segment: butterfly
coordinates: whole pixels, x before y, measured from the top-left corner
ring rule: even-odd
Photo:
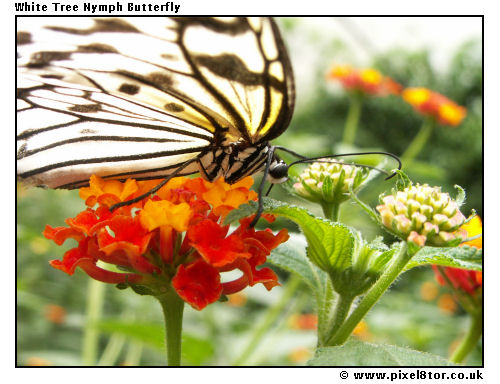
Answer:
[[[231,184],[262,169],[269,160],[270,141],[282,133],[290,121],[294,105],[294,83],[291,64],[276,23],[270,18],[236,18],[175,17],[169,18],[19,18],[17,37],[18,68],[17,87],[17,176],[29,184],[71,189],[86,185],[91,175],[96,174],[106,179],[154,179],[199,172],[209,182],[222,177]],[[270,160],[270,169],[280,161],[273,155]]]
[[[278,27],[273,19],[257,17],[85,18],[20,18],[17,27],[17,177],[28,184],[70,189],[86,186],[91,175],[95,174],[105,179],[164,179],[151,194],[172,177],[197,173],[210,182],[222,177],[230,184],[262,170],[271,182],[282,182],[287,179],[288,167],[275,153],[277,148],[269,142],[284,132],[290,122],[294,108],[295,90],[292,67]],[[258,193],[262,197],[262,182]],[[263,199],[259,199],[260,212]]]

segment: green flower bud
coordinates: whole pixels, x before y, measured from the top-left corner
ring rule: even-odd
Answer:
[[[458,228],[466,221],[464,215],[460,212],[457,202],[451,199],[448,193],[441,192],[440,188],[417,184],[396,192],[391,195],[381,196],[381,205],[375,207],[380,215],[380,222],[391,232],[397,236],[420,247],[425,245],[436,246],[453,246],[466,237]]]
[[[349,199],[349,189],[356,190],[369,175],[365,168],[344,164],[342,160],[333,162],[332,160],[324,159],[320,161],[313,163],[302,172],[296,181],[293,186],[296,193],[307,200],[319,203],[330,203],[339,204]]]

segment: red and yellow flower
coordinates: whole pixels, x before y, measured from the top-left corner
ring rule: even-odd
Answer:
[[[466,116],[467,112],[466,108],[459,105],[444,96],[443,95],[425,88],[418,87],[420,88],[408,88],[403,91],[402,94],[403,99],[412,106],[418,112],[424,115],[436,119],[440,124],[454,126],[458,126]]]
[[[444,285],[449,285],[459,294],[464,293],[474,297],[481,293],[482,289],[482,272],[480,271],[471,270],[449,267],[440,267],[433,265],[436,278],[439,284]],[[482,234],[482,224],[480,219],[478,216],[474,216],[471,220],[461,226],[460,230],[466,230],[468,239],[474,237],[474,239],[462,243],[461,246],[466,245],[482,249],[482,236],[475,237]]]
[[[344,88],[349,91],[355,91],[367,94],[381,96],[392,94],[398,95],[401,92],[402,86],[391,78],[383,75],[378,71],[372,68],[362,69],[355,69],[349,66],[338,65],[331,68],[328,74],[328,79],[339,80]]]
[[[69,238],[76,240],[79,245],[65,253],[63,259],[50,261],[52,266],[72,275],[78,266],[91,277],[102,282],[158,287],[162,284],[171,284],[181,298],[195,308],[199,310],[216,301],[224,294],[235,293],[261,282],[269,290],[279,283],[276,275],[270,268],[259,268],[273,249],[288,239],[288,231],[282,230],[275,235],[269,229],[258,231],[250,227],[251,218],[241,219],[239,227],[230,233],[230,227],[222,225],[223,218],[233,209],[257,197],[256,193],[250,190],[253,181],[250,176],[231,186],[222,180],[211,183],[200,178],[192,179],[181,177],[172,179],[153,196],[132,205],[121,207],[111,212],[109,208],[116,203],[137,197],[154,187],[159,181],[107,181],[93,175],[89,187],[80,189],[80,195],[89,207],[74,218],[66,219],[67,227],[46,227],[44,235],[59,245]],[[239,269],[243,275],[233,281],[221,282],[221,272]],[[101,263],[112,264],[126,273],[118,272],[102,267]],[[272,216],[266,215],[267,220],[272,220]]]

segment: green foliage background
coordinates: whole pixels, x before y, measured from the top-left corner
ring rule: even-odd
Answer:
[[[58,226],[84,208],[77,191],[28,190],[18,187],[17,208],[17,361],[19,365],[34,364],[35,357],[53,365],[80,365],[82,330],[85,323],[85,308],[88,279],[80,270],[71,277],[50,267],[47,260],[62,258],[63,250],[43,238],[41,234],[46,224]],[[458,128],[437,127],[427,145],[407,172],[414,181],[442,186],[444,190],[454,195],[453,185],[458,184],[467,191],[467,201],[462,211],[467,215],[473,207],[482,216],[483,171],[482,150],[482,54],[480,41],[465,41],[455,53],[448,68],[439,72],[430,64],[431,51],[392,50],[373,57],[373,66],[405,86],[424,86],[441,93],[468,109],[467,117]],[[466,328],[467,317],[459,308],[451,314],[439,309],[437,303],[447,290],[439,287],[439,295],[431,301],[423,300],[420,293],[423,283],[433,281],[433,274],[428,269],[417,269],[406,273],[369,314],[366,320],[369,340],[404,346],[447,356],[450,345],[462,335]],[[280,296],[281,287],[269,292],[259,288],[245,290],[247,302],[244,306],[232,306],[227,303],[217,303],[200,312],[186,308],[184,344],[184,361],[190,365],[231,365],[243,351],[256,327]],[[348,57],[351,49],[335,37],[310,33],[307,42],[313,46],[322,46],[324,61],[316,68],[309,68],[311,81],[308,100],[302,100],[289,128],[276,142],[306,155],[313,156],[336,153],[341,138],[349,101],[345,93],[333,91],[325,79],[325,73],[338,57]],[[101,331],[99,354],[115,352],[111,359],[101,359],[102,364],[163,365],[163,331],[160,306],[151,298],[138,296],[129,291],[121,292],[110,286],[106,288],[103,320],[95,326]],[[422,120],[400,97],[391,96],[383,98],[369,98],[364,103],[356,144],[361,150],[384,150],[400,156],[419,130]],[[282,365],[305,364],[303,347],[311,351],[315,344],[315,331],[294,329],[289,325],[295,314],[312,312],[312,300],[305,285],[299,295],[293,299],[251,356],[243,364]],[[361,230],[369,240],[379,233],[359,209],[349,204],[343,204],[342,221]],[[304,24],[295,19],[282,19],[283,35],[292,54],[297,48],[292,37],[303,32]],[[361,198],[372,205],[376,204],[379,193],[392,187],[392,183],[380,180],[361,193]],[[45,316],[49,303],[64,307],[67,316],[61,324],[51,323]],[[318,208],[293,199],[278,187],[271,194],[275,198],[298,203],[320,215]],[[480,345],[467,363],[481,365],[481,350]],[[288,226],[292,231],[296,229],[291,223],[280,220],[274,226]],[[288,278],[286,273],[278,270],[282,282]]]

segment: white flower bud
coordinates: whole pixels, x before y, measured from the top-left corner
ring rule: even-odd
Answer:
[[[441,192],[440,187],[431,187],[427,185],[408,186],[405,190],[381,197],[382,205],[377,206],[377,210],[380,214],[382,224],[399,236],[420,246],[426,245],[443,246],[455,244],[460,234],[455,231],[464,223],[465,218],[458,208],[458,204],[450,198],[449,194]],[[389,211],[393,216],[389,215]]]

